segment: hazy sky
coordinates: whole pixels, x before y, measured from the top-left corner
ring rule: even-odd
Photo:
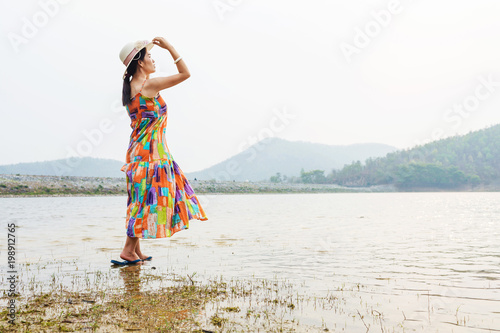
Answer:
[[[131,129],[126,110],[120,103],[124,66],[119,59],[119,51],[126,42],[164,36],[184,58],[192,77],[178,85],[160,92],[168,106],[167,140],[171,153],[184,171],[189,172],[206,168],[236,154],[259,138],[270,136],[335,145],[373,142],[408,148],[421,142],[480,129],[500,122],[500,4],[498,0],[466,1],[461,0],[341,1],[249,0],[157,1],[24,0],[1,2],[0,19],[2,32],[0,60],[0,90],[2,102],[1,164],[58,159],[70,156],[89,156],[124,160]],[[154,76],[176,74],[176,68],[169,52],[156,46],[150,51],[158,66]]]

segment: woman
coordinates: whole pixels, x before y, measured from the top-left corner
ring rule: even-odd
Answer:
[[[208,220],[192,188],[182,171],[172,157],[166,144],[167,106],[159,92],[182,82],[191,76],[185,63],[171,44],[161,37],[156,37],[150,42],[145,40],[129,43],[121,49],[120,58],[127,68],[123,78],[122,101],[130,117],[132,131],[126,157],[126,164],[120,169],[126,173],[128,196],[126,222],[127,236],[124,248],[120,256],[124,262],[111,261],[116,264],[140,264],[145,260],[152,260],[151,256],[144,255],[140,248],[139,238],[161,238],[170,237],[177,232],[188,228],[190,219]],[[150,74],[155,72],[155,63],[149,51],[155,44],[171,53],[179,73],[165,77],[149,78]]]

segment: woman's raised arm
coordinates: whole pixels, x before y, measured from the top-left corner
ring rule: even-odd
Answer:
[[[158,77],[148,80],[148,90],[160,91],[168,88],[178,84],[190,77],[190,73],[184,60],[180,59],[176,64],[179,73],[170,76],[164,77]],[[173,59],[177,60],[180,56],[173,46],[163,37],[155,37],[152,41],[154,44],[169,51]]]

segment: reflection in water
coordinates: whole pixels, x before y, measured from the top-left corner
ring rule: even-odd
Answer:
[[[140,295],[141,283],[141,277],[140,277],[142,265],[131,265],[119,268],[120,277],[123,279],[123,283],[126,293],[132,295]]]
[[[339,193],[333,194],[206,195],[208,221],[190,221],[189,229],[175,234],[171,239],[141,240],[141,249],[154,257],[155,274],[191,275],[196,272],[199,279],[221,275],[225,278],[285,278],[296,286],[298,293],[325,295],[332,292],[345,302],[345,313],[306,312],[298,319],[307,324],[321,325],[324,319],[330,327],[345,328],[346,317],[373,310],[383,314],[384,323],[397,327],[401,323],[411,328],[447,331],[453,322],[472,327],[500,329],[500,194],[493,193]],[[78,260],[78,265],[109,272],[109,260],[117,258],[123,247],[126,197],[61,197],[57,198],[5,198],[0,201],[0,208],[5,214],[5,221],[17,223],[18,262],[49,262],[54,259]],[[143,290],[163,281],[146,280],[150,267],[124,267],[119,271],[127,291],[141,293],[141,272]],[[53,271],[41,270],[38,277],[49,279]],[[0,241],[0,253],[5,254],[5,243]]]

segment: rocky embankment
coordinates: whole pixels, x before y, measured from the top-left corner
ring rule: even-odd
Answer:
[[[34,196],[65,195],[123,195],[127,193],[125,179],[110,177],[84,177],[62,176],[21,175],[2,174],[0,177],[0,196],[7,196],[25,195]]]
[[[59,176],[19,175],[2,174],[0,177],[0,196],[35,196],[80,195],[126,195],[126,178],[102,177],[81,177]],[[208,194],[209,193],[218,194],[231,193],[317,193],[340,192],[382,192],[393,191],[392,187],[356,188],[349,188],[326,184],[300,184],[278,183],[250,182],[233,182],[227,181],[223,182],[209,181],[189,180],[195,192]]]

